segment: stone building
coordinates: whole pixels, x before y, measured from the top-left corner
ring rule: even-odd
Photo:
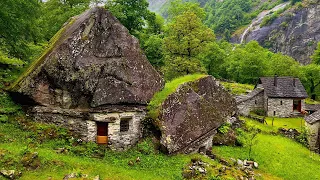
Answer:
[[[305,109],[304,99],[308,97],[308,96],[304,87],[298,78],[288,77],[279,77],[276,76],[272,77],[263,77],[259,78],[259,81],[254,90],[245,96],[241,96],[237,97],[237,101],[238,107],[240,114],[245,115],[249,115],[250,112],[256,110],[263,110],[266,116],[283,117],[288,117],[298,115]]]
[[[314,151],[318,153],[320,153],[320,110],[317,111],[310,115],[305,118],[305,124],[306,126],[309,130],[309,144],[310,150]]]
[[[11,95],[16,102],[26,105],[28,113],[38,122],[51,123],[65,127],[79,135],[84,141],[95,141],[100,144],[105,144],[113,149],[120,150],[126,149],[135,144],[141,138],[141,122],[146,114],[146,106],[156,92],[162,89],[164,81],[147,59],[140,48],[138,40],[129,34],[128,30],[109,12],[102,8],[93,8],[80,15],[70,19],[58,33],[50,40],[50,46],[39,59],[35,61],[25,73],[10,88]]]

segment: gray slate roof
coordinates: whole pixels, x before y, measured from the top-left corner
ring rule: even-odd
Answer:
[[[238,104],[243,102],[249,100],[257,95],[264,90],[264,89],[257,87],[259,88],[255,88],[252,92],[249,93],[245,96],[238,96],[237,95],[236,100]]]
[[[298,78],[288,77],[277,77],[276,84],[278,85],[274,86],[275,78],[276,77],[261,77],[259,81],[262,85],[268,97],[288,98],[307,98],[308,96],[306,91],[300,80]]]
[[[314,124],[316,122],[320,121],[320,110],[317,111],[310,115],[305,118],[305,121],[310,124]]]
[[[315,111],[320,110],[320,104],[305,104],[305,108],[306,110],[310,110]]]

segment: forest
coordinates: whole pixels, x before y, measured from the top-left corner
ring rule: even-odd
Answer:
[[[169,81],[180,76],[197,73],[205,73],[221,79],[250,84],[255,84],[260,76],[293,76],[301,79],[312,99],[319,99],[320,93],[320,44],[312,57],[312,63],[305,66],[301,65],[292,58],[280,53],[274,53],[260,46],[257,42],[253,41],[246,44],[233,44],[228,41],[231,34],[243,25],[248,24],[258,13],[279,3],[281,1],[274,1],[274,3],[262,3],[256,0],[228,0],[220,2],[214,0],[201,2],[184,2],[180,0],[171,1],[166,11],[165,20],[162,16],[148,10],[148,0],[129,1],[125,0],[110,0],[104,6],[115,15],[131,34],[139,39],[141,47],[152,65]],[[0,72],[2,88],[9,86],[30,63],[39,56],[42,51],[50,46],[50,40],[69,18],[101,3],[97,0],[49,0],[45,2],[37,0],[5,0],[0,2],[0,22]],[[291,1],[292,5],[302,3],[297,1]]]

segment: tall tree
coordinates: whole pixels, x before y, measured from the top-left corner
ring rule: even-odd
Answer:
[[[25,58],[29,55],[27,43],[29,42],[38,41],[38,35],[39,31],[37,27],[34,22],[39,17],[40,8],[38,0],[1,0],[0,3],[0,45],[1,50],[6,51],[12,56],[18,58]]]
[[[317,48],[314,53],[312,57],[311,55],[312,63],[319,65],[320,65],[320,41],[317,46]]]
[[[208,44],[215,41],[215,37],[213,31],[207,27],[202,23],[202,19],[198,16],[199,12],[194,12],[193,9],[185,8],[180,8],[186,10],[173,18],[172,22],[168,24],[166,28],[164,42],[165,64],[164,70],[167,78],[169,80],[175,77],[198,72],[202,73],[206,72],[205,68],[200,60],[200,55],[206,48]]]
[[[313,100],[315,100],[317,96],[320,91],[320,65],[312,64],[309,65],[301,67],[302,71],[302,76],[301,78],[310,95]]]
[[[117,17],[122,24],[128,29],[131,34],[136,35],[141,31],[146,24],[146,21],[152,19],[150,18],[155,18],[155,14],[149,11],[148,8],[148,4],[147,0],[109,0],[106,5],[107,9],[111,11],[113,15]]]
[[[48,41],[62,26],[68,19],[76,15],[80,14],[84,11],[89,8],[90,0],[48,0],[47,2],[43,3],[42,4],[42,14],[41,18],[37,21],[38,26],[42,29],[43,38]]]

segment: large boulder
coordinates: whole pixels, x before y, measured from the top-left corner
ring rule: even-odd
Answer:
[[[180,85],[175,92],[169,95],[162,104],[160,108],[159,119],[158,124],[161,131],[161,143],[166,149],[169,154],[182,153],[191,153],[197,151],[202,148],[211,148],[212,137],[216,134],[216,129],[233,117],[237,117],[237,108],[235,99],[211,76],[206,76],[197,80]]]
[[[161,77],[148,61],[146,57],[141,50],[137,39],[129,34],[128,30],[109,12],[103,8],[93,8],[80,15],[70,19],[51,41],[50,46],[44,54],[30,66],[30,67],[12,86],[11,91],[19,94],[20,102],[29,103],[35,103],[44,106],[51,106],[65,108],[93,108],[108,105],[121,105],[125,104],[146,105],[153,95],[163,87],[163,81]]]

